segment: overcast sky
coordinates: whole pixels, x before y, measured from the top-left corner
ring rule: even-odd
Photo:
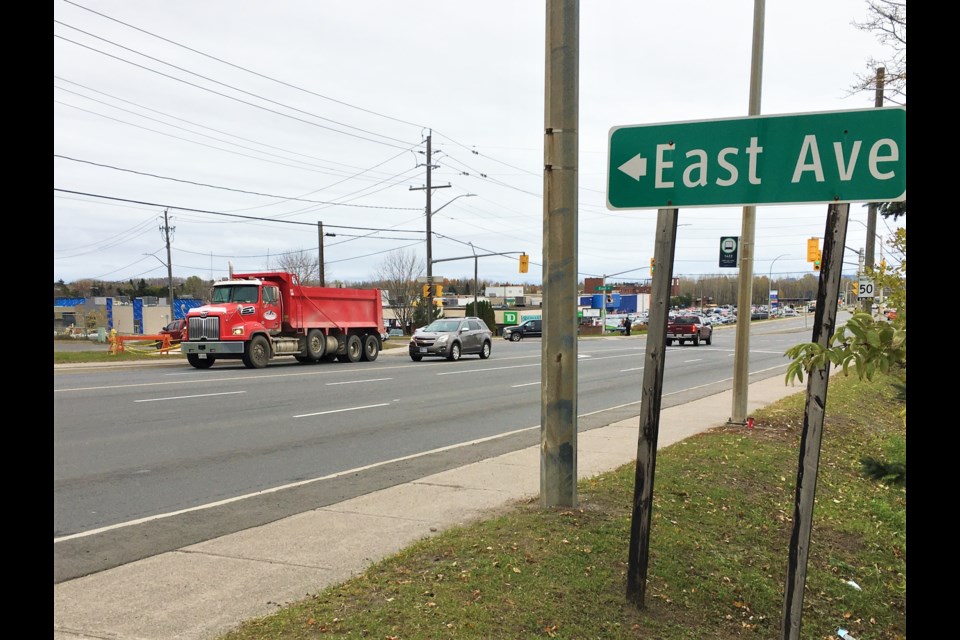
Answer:
[[[433,260],[487,253],[525,252],[531,256],[529,273],[519,274],[516,254],[479,259],[480,278],[513,284],[542,282],[544,77],[546,2],[530,0],[358,0],[354,2],[214,0],[54,0],[54,280],[166,278],[166,249],[160,229],[166,209],[173,231],[172,260],[174,277],[224,278],[231,262],[236,272],[276,268],[279,255],[296,251],[318,252],[318,221],[334,236],[324,238],[327,282],[373,280],[387,255],[396,250],[413,251],[425,261],[426,140],[432,137],[433,163],[433,196]],[[680,3],[587,0],[580,3],[578,272],[581,278],[616,273],[615,282],[648,279],[656,209],[615,211],[606,207],[607,144],[611,127],[747,116],[754,2],[693,0]],[[891,57],[875,36],[853,26],[868,19],[866,0],[766,2],[761,111],[765,115],[873,108],[873,93],[850,94],[858,74],[868,73],[867,60]],[[824,234],[827,205],[757,207],[754,274],[787,277],[810,273],[805,240]],[[720,237],[741,235],[742,207],[680,209],[674,275],[685,277],[737,273],[718,266]],[[866,206],[852,204],[844,272],[856,271],[856,250],[866,245]],[[434,276],[473,278],[473,259],[435,263]],[[879,219],[877,233],[886,237],[894,225]],[[891,258],[878,241],[876,256]]]

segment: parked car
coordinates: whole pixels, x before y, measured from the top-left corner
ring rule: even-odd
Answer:
[[[504,339],[512,341],[519,341],[525,337],[542,337],[542,319],[530,319],[518,325],[505,327],[502,332]]]
[[[172,342],[178,342],[182,340],[184,332],[185,332],[187,323],[185,318],[183,319],[175,320],[164,327],[159,333],[162,335],[169,335]]]
[[[443,357],[449,360],[459,360],[461,355],[476,354],[482,359],[490,358],[492,346],[492,332],[481,318],[475,317],[459,318],[437,319],[426,326],[416,330],[409,343],[409,355],[413,361],[420,361],[425,357]]]

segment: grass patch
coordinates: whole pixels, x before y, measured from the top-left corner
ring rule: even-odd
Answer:
[[[361,576],[316,594],[264,618],[245,622],[221,640],[293,640],[323,638],[391,638],[396,640],[562,638],[689,640],[778,637],[805,395],[797,394],[756,413],[754,430],[719,428],[690,438],[658,452],[646,607],[639,611],[625,601],[626,571],[634,477],[633,464],[579,483],[579,504],[575,509],[542,510],[536,501],[513,505],[500,516],[440,533],[372,566]],[[803,615],[803,638],[828,639],[842,626],[858,639],[900,640],[906,638],[906,492],[863,477],[859,459],[866,455],[881,457],[905,453],[905,427],[899,414],[903,404],[890,377],[868,382],[834,373],[829,387]]]

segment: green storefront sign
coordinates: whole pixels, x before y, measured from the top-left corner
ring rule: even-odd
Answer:
[[[859,110],[617,127],[610,129],[607,191],[608,209],[627,209],[778,204],[874,202],[903,201],[906,197],[906,109],[900,106]]]

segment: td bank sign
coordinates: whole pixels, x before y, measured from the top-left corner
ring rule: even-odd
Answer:
[[[776,204],[875,202],[903,201],[906,197],[906,110],[902,106],[847,111],[615,127],[609,133],[607,200],[609,209],[627,209]]]

